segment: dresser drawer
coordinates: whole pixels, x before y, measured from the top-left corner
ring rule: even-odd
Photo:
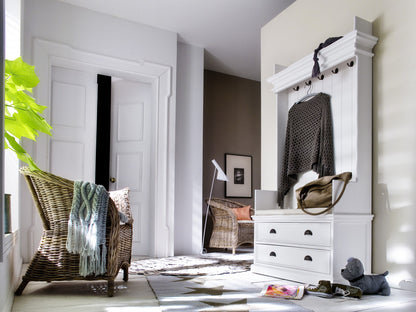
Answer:
[[[256,242],[265,243],[274,243],[297,244],[306,245],[323,246],[327,247],[331,245],[331,224],[323,222],[311,223],[297,223],[285,222],[263,223],[255,223],[255,232]]]
[[[257,244],[255,248],[255,263],[260,263],[264,264],[275,265],[316,272],[328,274],[330,269],[330,263],[331,259],[329,250],[325,250],[302,248],[283,246],[278,246]]]

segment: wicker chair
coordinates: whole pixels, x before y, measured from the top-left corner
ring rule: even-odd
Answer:
[[[214,248],[231,248],[234,255],[237,247],[244,244],[253,244],[254,240],[254,221],[238,220],[235,214],[231,208],[240,208],[246,206],[246,205],[233,201],[219,198],[213,198],[207,201],[208,204],[212,213],[213,225],[212,233],[209,244],[209,247]],[[254,209],[250,208],[250,215],[254,214]]]
[[[131,217],[127,224],[121,226],[118,212],[113,200],[109,199],[106,230],[107,264],[107,273],[103,275],[92,275],[85,277],[79,275],[79,255],[70,253],[66,250],[66,243],[68,228],[68,221],[72,203],[74,182],[43,171],[31,171],[25,166],[19,171],[24,175],[36,207],[43,223],[43,232],[40,244],[15,294],[20,296],[29,281],[44,281],[48,282],[70,280],[108,280],[108,286],[107,295],[112,298],[114,291],[114,281],[120,269],[124,270],[123,280],[128,281],[128,269],[130,264],[131,254],[132,224]]]

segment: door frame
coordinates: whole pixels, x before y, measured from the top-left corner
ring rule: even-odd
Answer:
[[[40,82],[35,91],[36,100],[51,108],[51,78],[52,66],[61,66],[66,68],[84,71],[94,71],[101,74],[120,77],[152,84],[152,102],[155,106],[156,116],[156,122],[154,128],[154,157],[155,161],[151,175],[152,187],[151,201],[154,205],[152,241],[150,243],[150,256],[159,257],[173,256],[174,250],[174,218],[175,146],[175,116],[176,112],[175,101],[172,95],[172,67],[147,61],[136,62],[97,54],[79,50],[66,45],[37,38],[34,41],[34,63]],[[50,140],[48,136],[41,135],[36,144],[36,161],[39,167],[49,171],[50,161],[49,156]],[[50,121],[50,109],[46,109],[45,118]],[[32,250],[36,249],[37,245],[32,241]],[[28,237],[33,237],[30,232]]]

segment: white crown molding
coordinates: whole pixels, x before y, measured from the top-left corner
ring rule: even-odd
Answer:
[[[377,38],[373,36],[357,30],[354,30],[329,46],[321,50],[318,55],[321,73],[322,72],[335,67],[343,62],[360,55],[372,57],[373,55],[372,50],[377,42]],[[273,85],[272,91],[275,93],[282,91],[303,81],[311,78],[312,69],[314,64],[313,57],[313,53],[311,53],[288,67],[270,77],[267,81]]]

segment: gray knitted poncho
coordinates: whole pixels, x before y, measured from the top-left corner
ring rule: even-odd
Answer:
[[[310,170],[317,172],[319,177],[335,174],[334,163],[333,137],[330,96],[324,93],[320,93],[309,100],[295,104],[289,109],[286,135],[284,157],[281,165],[279,186],[278,191],[278,205],[283,208],[284,197],[290,189],[297,181],[297,174]]]

